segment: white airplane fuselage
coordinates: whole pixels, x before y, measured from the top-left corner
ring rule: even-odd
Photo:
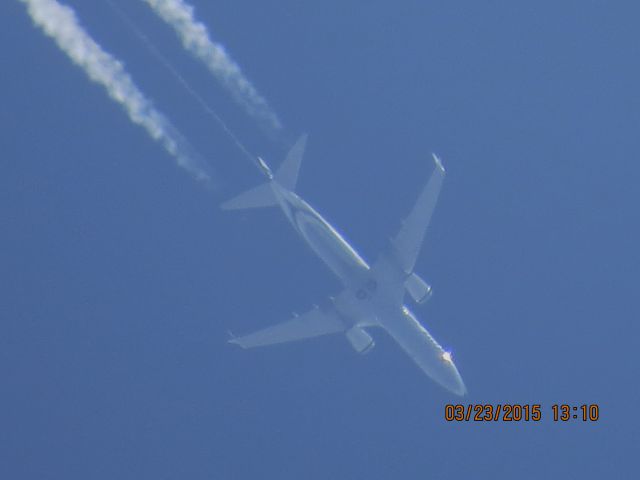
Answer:
[[[297,194],[282,187],[273,180],[270,184],[279,205],[294,228],[316,254],[340,280],[345,288],[343,294],[333,300],[333,304],[348,328],[379,326],[386,330],[428,374],[447,389],[459,395],[466,394],[466,388],[455,366],[450,359],[450,353],[443,350],[440,346],[419,322],[407,306],[403,304],[404,290],[403,286],[407,276],[395,263],[390,255],[382,254],[377,264],[378,270],[375,274],[367,263],[337,230],[312,207]],[[436,356],[426,363],[416,358],[415,354],[416,350],[421,350],[424,343],[428,345],[430,353],[436,348]]]
[[[265,161],[258,157],[257,165],[268,181],[221,204],[223,209],[234,210],[278,205],[304,241],[340,280],[343,286],[342,291],[322,307],[316,307],[291,319],[230,340],[245,349],[306,339],[328,334],[343,333],[356,352],[367,353],[376,344],[366,328],[382,327],[428,376],[455,394],[464,395],[466,389],[449,352],[445,351],[419,322],[403,301],[407,293],[418,303],[424,303],[431,295],[431,287],[414,272],[415,263],[441,187],[445,172],[440,160],[434,155],[435,169],[429,181],[420,194],[416,203],[387,249],[370,266],[332,225],[294,191],[307,136],[302,136],[291,149],[277,171],[273,173]]]
[[[282,188],[278,183],[272,181],[271,186],[281,208],[292,225],[309,246],[340,279],[345,287],[352,287],[361,281],[370,272],[370,267],[366,262],[344,238],[312,207],[295,193]]]

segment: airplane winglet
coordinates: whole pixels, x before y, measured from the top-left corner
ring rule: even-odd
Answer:
[[[442,173],[446,173],[446,171],[443,166],[441,159],[434,153],[432,153],[432,156],[437,167]]]

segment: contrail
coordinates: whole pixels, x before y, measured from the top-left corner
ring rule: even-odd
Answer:
[[[101,48],[81,26],[73,9],[54,0],[19,0],[27,6],[27,10],[33,22],[48,36],[54,39],[59,48],[77,65],[84,70],[88,77],[105,88],[110,98],[122,106],[132,122],[140,126],[170,154],[176,159],[178,165],[192,174],[196,179],[207,182],[212,180],[211,169],[193,150],[189,144],[165,116],[155,109],[151,101],[140,91],[124,68],[122,63]]]
[[[230,92],[232,96],[245,110],[249,114],[276,132],[282,130],[282,125],[277,116],[270,108],[266,101],[244,75],[239,67],[228,55],[223,46],[211,40],[206,26],[194,18],[193,7],[189,5],[183,0],[143,0],[153,9],[156,14],[173,28],[180,38],[184,47],[203,62],[219,82]]]
[[[185,90],[186,92],[190,94],[205,112],[217,123],[233,142],[237,147],[252,163],[257,164],[256,156],[250,153],[244,145],[230,129],[225,122],[207,102],[187,81],[175,68],[164,55],[138,27],[130,17],[117,5],[110,0],[104,0],[127,26],[140,40],[151,54],[169,71]]]

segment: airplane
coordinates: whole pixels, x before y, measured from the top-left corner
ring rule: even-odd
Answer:
[[[245,349],[305,339],[328,334],[343,333],[355,351],[362,355],[370,351],[376,343],[367,330],[374,327],[382,327],[430,378],[454,394],[462,396],[466,394],[466,388],[449,352],[442,348],[404,303],[406,292],[417,304],[423,304],[432,296],[432,287],[413,271],[427,227],[430,221],[445,175],[441,160],[433,153],[435,169],[412,210],[389,245],[370,266],[329,222],[304,200],[294,192],[307,139],[303,134],[290,150],[281,166],[274,173],[260,156],[257,165],[268,181],[223,203],[220,208],[227,210],[279,206],[299,235],[341,281],[344,290],[321,307],[316,306],[302,315],[295,315],[292,319],[240,337],[233,337],[228,341]]]

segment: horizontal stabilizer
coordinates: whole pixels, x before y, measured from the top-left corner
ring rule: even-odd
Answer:
[[[345,328],[342,322],[334,312],[323,312],[317,307],[302,315],[297,316],[290,320],[258,331],[241,337],[232,338],[229,342],[240,346],[245,349],[255,347],[282,343],[305,339],[333,333],[343,332]]]
[[[252,208],[268,207],[277,205],[277,201],[270,185],[271,184],[265,183],[246,191],[235,197],[221,204],[221,208],[224,210],[232,210]]]

